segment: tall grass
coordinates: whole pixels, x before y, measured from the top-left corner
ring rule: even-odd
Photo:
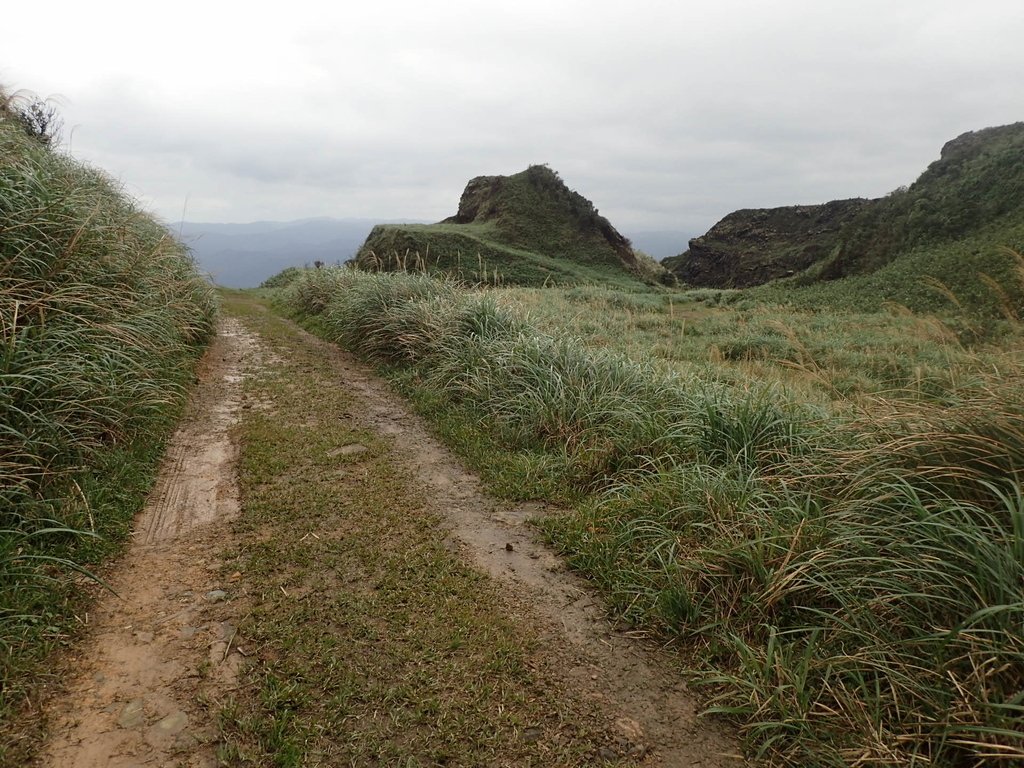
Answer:
[[[3,690],[0,694],[0,716],[5,720],[23,692],[23,661],[38,656],[42,644],[38,626],[54,628],[48,635],[59,638],[69,620],[67,566],[73,570],[96,553],[95,539],[122,536],[139,497],[138,477],[151,471],[157,448],[187,390],[192,362],[211,334],[215,309],[212,289],[198,274],[184,247],[104,176],[28,135],[0,109],[0,641]]]
[[[695,679],[705,687],[712,709],[740,721],[752,753],[775,766],[884,765],[1012,765],[1024,760],[1024,441],[1024,408],[1018,395],[1024,363],[1008,354],[999,370],[949,382],[940,398],[922,398],[918,389],[873,394],[871,404],[809,403],[781,384],[707,379],[698,368],[679,370],[591,347],[572,336],[542,332],[488,294],[472,294],[420,276],[331,271],[299,280],[286,297],[293,311],[314,321],[320,331],[396,374],[468,456],[513,495],[541,494],[573,502],[573,511],[544,521],[543,528],[576,567],[601,584],[617,613],[654,634],[684,640]]]
[[[212,289],[196,274],[193,264],[169,233],[126,199],[102,174],[37,144],[7,124],[0,124],[0,371],[5,386],[0,447],[5,480],[0,502],[5,524],[54,511],[45,491],[79,469],[91,452],[111,443],[130,441],[144,434],[152,420],[182,396],[181,362],[211,334],[213,309]]]

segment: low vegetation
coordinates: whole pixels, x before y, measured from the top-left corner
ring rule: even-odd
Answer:
[[[1024,302],[1024,284],[1020,279],[1020,253],[1024,253],[1024,221],[1018,224],[1002,224],[991,226],[971,236],[938,245],[920,246],[904,253],[897,259],[873,272],[839,280],[817,281],[814,268],[806,275],[760,287],[750,293],[760,299],[807,308],[827,307],[831,310],[873,312],[895,304],[918,313],[937,313],[953,316],[976,327],[972,332],[976,338],[999,328],[990,322],[997,317],[1016,321]]]
[[[93,566],[122,541],[148,489],[164,437],[171,428],[190,379],[191,364],[212,332],[214,301],[211,289],[198,275],[184,248],[104,175],[51,148],[45,108],[38,106],[22,120],[26,106],[0,93],[0,680],[0,763],[21,765],[36,733],[9,725],[37,687],[48,652],[65,641],[76,623],[82,569]]]
[[[300,277],[302,273],[302,269],[298,267],[289,267],[263,281],[259,287],[262,289],[278,289],[286,287]]]
[[[555,661],[561,657],[541,643],[540,630],[524,620],[521,609],[450,547],[450,531],[386,439],[354,424],[350,414],[358,402],[339,386],[336,364],[322,347],[248,298],[228,296],[224,308],[259,333],[270,361],[244,386],[263,408],[245,410],[240,428],[241,456],[239,474],[243,505],[225,561],[225,574],[238,569],[254,602],[239,628],[254,663],[247,680],[230,694],[221,711],[222,759],[228,765],[264,766],[347,765],[594,765],[615,742],[608,716],[578,691]],[[614,764],[634,765],[628,757]]]
[[[714,711],[729,714],[742,725],[751,753],[773,765],[1012,765],[1024,760],[1024,630],[1024,410],[1018,392],[1024,367],[1019,322],[1011,312],[974,334],[971,317],[944,322],[900,309],[855,315],[786,309],[737,292],[631,293],[592,288],[474,292],[418,275],[384,275],[332,269],[307,272],[283,294],[286,307],[324,337],[346,345],[387,371],[496,491],[515,498],[554,498],[569,509],[539,523],[572,564],[602,587],[616,613],[650,632],[679,642]],[[978,347],[980,338],[1000,338],[1001,347]]]
[[[560,253],[548,253],[510,244],[504,241],[499,232],[491,225],[438,223],[429,225],[417,224],[379,226],[374,229],[358,255],[358,264],[366,271],[402,271],[426,273],[487,285],[535,285],[611,284],[626,287],[641,287],[639,277],[610,264],[579,262],[564,258]]]

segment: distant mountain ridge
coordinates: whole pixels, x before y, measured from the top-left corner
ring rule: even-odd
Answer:
[[[422,269],[443,272],[476,281],[531,285],[634,280],[640,265],[629,241],[585,197],[568,188],[556,172],[546,166],[536,165],[511,176],[479,176],[469,181],[461,196],[457,214],[436,224],[407,226],[383,225],[375,227],[355,257],[360,268],[375,270]]]
[[[943,145],[940,158],[931,164],[912,185],[875,200],[840,200],[818,205],[736,211],[715,224],[705,235],[691,240],[687,251],[662,263],[686,284],[711,287],[746,287],[801,273],[805,281],[828,280],[874,272],[915,248],[952,242],[1001,225],[1014,225],[1024,220],[1024,121],[965,133]]]
[[[289,221],[264,221],[248,223],[220,223],[178,222],[168,226],[192,251],[201,270],[209,274],[216,283],[228,287],[241,288],[258,286],[262,281],[290,266],[301,266],[319,261],[331,264],[351,259],[378,220],[361,218],[339,219],[321,217]]]
[[[358,218],[339,219],[319,217],[288,221],[263,221],[244,223],[177,222],[168,226],[192,251],[202,271],[210,275],[216,283],[227,287],[242,288],[258,286],[266,279],[291,266],[301,266],[319,261],[330,264],[351,260],[380,219]],[[665,230],[636,232],[632,238],[638,247],[655,258],[662,258],[677,252],[680,244],[687,242],[689,233]],[[423,224],[422,220],[402,219],[395,222],[401,224]]]

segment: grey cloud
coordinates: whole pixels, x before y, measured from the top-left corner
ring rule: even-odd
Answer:
[[[1024,103],[1015,74],[1024,69],[1024,14],[1013,1],[980,0],[968,7],[944,0],[864,0],[859,4],[714,2],[524,2],[485,7],[475,2],[420,4],[381,1],[371,4],[341,5],[302,22],[309,10],[301,1],[272,27],[247,16],[244,34],[228,26],[205,30],[179,72],[157,71],[158,56],[138,55],[118,74],[75,64],[92,61],[90,51],[74,49],[90,29],[55,46],[70,58],[50,76],[67,98],[75,152],[111,171],[167,218],[176,218],[187,198],[193,219],[238,221],[323,215],[438,219],[453,212],[465,181],[474,175],[517,172],[531,163],[546,161],[620,227],[703,229],[734,208],[824,201],[836,197],[880,195],[915,178],[948,139],[966,130],[1024,119]],[[32,70],[24,69],[17,86],[32,86]],[[208,50],[221,37],[224,50]]]

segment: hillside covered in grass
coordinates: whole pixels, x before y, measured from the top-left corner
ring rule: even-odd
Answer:
[[[793,275],[793,285],[817,283],[858,275],[870,275],[891,266],[890,272],[876,281],[878,286],[888,286],[887,300],[901,300],[894,287],[913,291],[910,285],[924,278],[941,282],[955,292],[963,283],[974,294],[981,283],[970,276],[979,272],[1005,272],[1007,260],[994,255],[1000,245],[1020,250],[1024,218],[1024,122],[965,133],[945,144],[940,155],[914,183],[877,200],[834,201],[823,205],[737,211],[716,224],[707,234],[691,241],[689,250],[663,262],[680,280],[690,285],[723,288],[746,287]],[[839,287],[834,292],[838,298],[846,289]]]
[[[0,94],[0,681],[0,764],[23,764],[30,735],[6,725],[33,696],[47,652],[67,641],[81,597],[78,568],[91,568],[123,541],[148,491],[164,438],[173,426],[191,380],[192,364],[212,334],[215,308],[211,287],[198,275],[186,249],[100,171],[87,167],[52,147],[51,136],[23,118],[27,104]]]
[[[355,257],[357,267],[371,271],[421,271],[443,273],[478,283],[531,285],[603,282],[624,285],[635,284],[643,271],[654,266],[641,263],[630,244],[586,198],[568,188],[555,171],[539,164],[512,176],[484,176],[471,179],[462,195],[457,214],[434,225],[380,225],[374,228]]]
[[[622,292],[599,287],[466,291],[421,275],[388,275],[327,268],[300,273],[282,295],[288,309],[320,333],[382,366],[495,492],[515,499],[547,499],[563,505],[540,523],[552,542],[605,593],[616,615],[687,651],[690,674],[715,711],[740,723],[752,758],[775,766],[1011,766],[1024,761],[1021,697],[1024,681],[1024,412],[1019,394],[1024,369],[1020,323],[1010,323],[998,346],[965,346],[939,319],[906,313],[830,314],[744,300],[723,306],[702,295]]]

